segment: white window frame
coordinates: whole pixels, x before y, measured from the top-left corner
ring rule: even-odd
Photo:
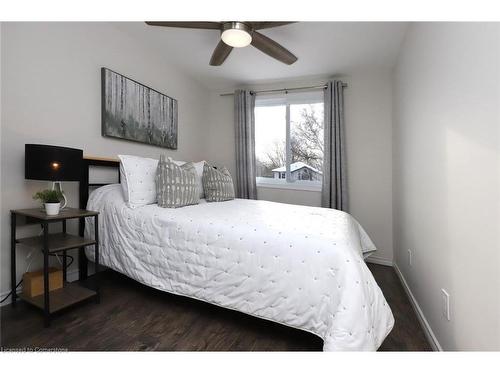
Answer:
[[[286,157],[286,166],[285,179],[281,179],[281,173],[278,179],[274,179],[263,177],[257,177],[256,180],[257,187],[265,188],[312,191],[322,191],[322,183],[303,180],[292,181],[290,168],[291,160],[291,148],[290,133],[291,129],[290,118],[290,105],[295,104],[303,104],[323,102],[323,90],[309,90],[291,93],[270,94],[259,94],[256,98],[255,107],[273,106],[282,105],[286,105],[286,133],[285,137]]]

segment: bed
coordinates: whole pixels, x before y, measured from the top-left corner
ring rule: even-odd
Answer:
[[[95,189],[90,195],[87,206],[89,210],[99,211],[100,263],[151,287],[171,293],[189,297],[310,332],[322,338],[324,342],[323,351],[367,350],[372,351],[378,348],[393,327],[394,319],[389,306],[363,259],[377,249],[354,217],[341,211],[271,202],[239,199],[217,203],[202,202],[198,205],[174,209],[161,208],[154,204],[132,209],[125,204],[120,185],[112,184]],[[93,223],[89,220],[84,227],[87,234],[93,233]],[[93,261],[93,252],[87,251],[86,256]]]

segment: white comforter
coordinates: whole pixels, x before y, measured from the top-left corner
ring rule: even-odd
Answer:
[[[337,210],[240,199],[219,203],[202,202],[198,205],[175,209],[168,209],[150,205],[132,210],[125,205],[119,185],[108,185],[91,193],[87,209],[100,211],[100,262],[140,282],[163,291],[190,297],[311,332],[324,339],[324,351],[347,350],[376,350],[393,327],[394,319],[390,309],[363,258],[364,254],[375,250],[374,245],[359,224],[348,214]],[[92,220],[88,220],[86,228],[93,234]],[[87,251],[87,256],[93,260],[93,251]]]

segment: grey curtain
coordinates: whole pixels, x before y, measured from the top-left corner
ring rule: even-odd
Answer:
[[[322,194],[322,206],[325,207],[346,211],[348,210],[347,203],[348,200],[347,191],[345,149],[345,134],[343,88],[343,82],[335,80],[327,83],[327,87],[324,94],[324,158],[323,171]]]
[[[236,146],[236,195],[239,198],[252,199],[257,199],[256,174],[255,145],[255,121],[254,116],[255,100],[255,96],[248,91],[244,90],[237,90],[234,95],[235,105],[235,132],[236,138],[235,142]]]

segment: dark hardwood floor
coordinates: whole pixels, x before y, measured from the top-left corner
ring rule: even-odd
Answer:
[[[277,351],[322,350],[322,340],[314,335],[198,301],[161,292],[142,285],[115,272],[107,271],[102,274],[101,293],[101,304],[90,302],[74,307],[54,318],[51,327],[45,329],[40,312],[20,301],[15,310],[9,305],[1,308],[1,347],[5,349],[12,348],[56,348],[64,350],[112,350],[134,350],[193,351],[197,350],[220,351]],[[395,316],[395,327],[379,349],[385,351],[427,351],[431,348],[394,270],[390,267],[370,264],[370,268],[383,292]]]

